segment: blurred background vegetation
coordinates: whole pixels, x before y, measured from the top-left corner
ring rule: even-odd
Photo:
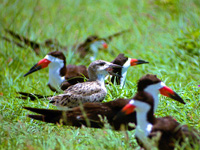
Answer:
[[[67,63],[89,65],[89,56],[83,59],[73,53],[72,44],[83,42],[89,35],[97,34],[101,37],[105,37],[119,31],[130,28],[132,31],[114,39],[109,45],[108,51],[100,51],[97,59],[103,59],[111,62],[119,53],[125,53],[126,56],[145,60],[151,64],[138,66],[134,68],[130,68],[128,72],[126,89],[120,90],[119,87],[108,87],[108,94],[105,101],[113,100],[118,97],[126,97],[131,98],[136,89],[136,83],[139,78],[147,73],[157,74],[166,84],[177,92],[188,103],[184,106],[171,101],[162,101],[167,98],[161,97],[161,103],[157,112],[158,116],[172,115],[180,122],[193,126],[199,130],[200,128],[199,120],[200,112],[199,108],[200,102],[200,88],[198,88],[200,75],[200,0],[194,0],[116,0],[114,1],[102,0],[13,0],[0,0],[0,7],[1,12],[0,21],[0,32],[1,36],[9,36],[4,29],[10,29],[19,34],[41,43],[50,38],[55,39],[60,43],[69,47],[69,50],[64,52],[67,58]],[[31,67],[48,53],[49,49],[43,48],[42,53],[37,57],[31,48],[20,48],[13,44],[0,39],[0,43],[0,104],[0,148],[17,149],[106,149],[129,149],[138,148],[134,138],[134,131],[129,132],[130,140],[126,142],[124,132],[117,132],[107,129],[100,130],[83,128],[81,129],[45,124],[40,122],[32,121],[26,117],[27,111],[23,110],[22,106],[40,107],[44,108],[48,105],[48,100],[37,100],[35,103],[29,100],[25,101],[16,98],[16,91],[23,91],[41,94],[53,94],[46,86],[48,81],[47,70],[45,69],[35,73],[35,76],[31,76],[24,78],[23,74],[27,72]],[[51,108],[57,109],[51,105]]]

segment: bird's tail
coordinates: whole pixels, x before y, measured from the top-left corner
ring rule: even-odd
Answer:
[[[113,34],[107,37],[104,38],[108,41],[111,41],[113,38],[121,35],[127,32],[130,32],[132,30],[130,29],[125,29],[127,30],[123,30],[119,32]]]
[[[37,48],[35,47],[39,48],[40,46],[40,44],[35,42],[36,41],[32,41],[29,39],[14,32],[14,31],[7,29],[4,30],[7,32],[12,36],[20,41],[24,42],[24,44],[25,44],[32,47],[33,48]]]
[[[16,97],[18,98],[25,99],[29,98],[33,101],[37,99],[38,99],[54,96],[52,95],[43,95],[31,93],[21,92],[16,92],[22,96]]]
[[[4,30],[8,33],[14,38],[22,42],[26,45],[31,47],[37,55],[39,54],[40,50],[39,49],[41,45],[38,43],[34,41],[32,41],[29,39],[14,32],[14,31],[7,29]]]
[[[28,110],[39,114],[40,115],[30,115],[29,113],[28,117],[33,119],[38,120],[49,123],[56,123],[54,124],[59,123],[60,125],[61,121],[63,124],[67,124],[63,122],[62,119],[63,121],[65,117],[64,117],[66,113],[66,111],[60,110],[44,109],[37,108],[27,107],[23,107],[23,108]]]

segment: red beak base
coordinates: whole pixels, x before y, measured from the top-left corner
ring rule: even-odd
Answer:
[[[124,106],[121,112],[124,113],[126,114],[124,115],[128,115],[132,113],[133,111],[134,113],[134,108],[135,110],[136,106],[131,104],[128,104]]]
[[[44,59],[41,60],[30,69],[29,72],[24,75],[24,77],[34,72],[44,68],[48,66],[51,61],[48,60],[44,58]]]
[[[131,59],[130,64],[131,66],[140,65],[138,64],[150,63],[148,62],[143,60],[137,59]]]
[[[101,44],[103,45],[104,49],[107,49],[108,48],[108,44],[106,43]]]
[[[51,61],[48,61],[50,60],[43,58],[45,59],[40,60],[37,65],[37,66],[41,66],[42,68],[46,68],[49,64]]]

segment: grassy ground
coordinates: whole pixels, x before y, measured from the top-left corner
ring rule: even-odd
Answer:
[[[97,58],[110,61],[121,52],[132,58],[139,58],[149,61],[150,65],[142,65],[134,68],[130,68],[128,72],[126,88],[120,91],[119,87],[108,87],[108,94],[105,101],[109,101],[119,97],[124,97],[131,98],[135,91],[137,80],[142,76],[147,73],[157,74],[165,83],[179,94],[186,101],[186,105],[179,104],[161,96],[161,102],[156,114],[159,116],[171,115],[180,122],[188,125],[200,130],[200,88],[197,86],[200,85],[200,9],[200,4],[199,0],[143,0],[111,1],[103,0],[99,1],[89,0],[75,0],[77,1],[63,0],[48,1],[42,0],[38,1],[16,0],[1,0],[0,5],[1,14],[0,21],[0,29],[1,35],[9,36],[4,32],[4,28],[8,28],[13,30],[38,42],[42,42],[48,38],[55,38],[64,45],[72,46],[75,43],[83,41],[88,35],[97,34],[103,37],[130,27],[133,31],[116,38],[110,43],[108,51],[100,52]],[[28,106],[45,108],[48,104],[48,100],[26,101],[16,98],[16,91],[23,91],[41,94],[53,94],[46,86],[48,80],[47,73],[47,69],[42,70],[25,78],[23,76],[35,63],[45,56],[49,49],[43,48],[40,56],[36,56],[30,48],[24,49],[18,48],[13,44],[0,40],[0,96],[0,149],[134,149],[139,149],[134,137],[134,131],[128,132],[130,140],[126,141],[124,132],[116,132],[106,128],[101,130],[95,129],[83,128],[79,129],[71,127],[48,124],[28,119],[26,116],[29,112],[23,109],[22,106]],[[71,55],[71,52],[65,52],[67,59],[67,63],[89,65],[88,58],[81,59],[77,56]],[[56,109],[54,106],[49,107]]]

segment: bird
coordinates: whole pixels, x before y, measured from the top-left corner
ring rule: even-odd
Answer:
[[[120,53],[111,63],[117,64],[121,66],[123,66],[123,68],[116,68],[112,71],[120,75],[122,77],[117,76],[119,77],[115,76],[112,76],[111,81],[113,83],[117,83],[115,84],[120,85],[121,88],[123,88],[125,84],[126,79],[127,71],[130,66],[134,66],[136,65],[150,63],[144,60],[138,59],[136,59],[125,57],[123,53]]]
[[[77,51],[80,55],[81,58],[84,58],[87,54],[92,52],[93,54],[94,55],[90,57],[90,60],[93,61],[96,59],[98,52],[98,50],[103,49],[107,49],[108,47],[109,42],[111,42],[113,38],[123,34],[127,32],[131,31],[131,29],[125,29],[127,30],[123,30],[119,32],[118,32],[106,37],[102,38],[97,35],[94,35],[88,36],[84,42],[77,45],[78,46],[74,45],[74,47],[77,47]]]
[[[128,30],[123,30],[119,32],[113,34],[104,38],[101,38],[97,35],[92,35],[88,36],[84,42],[76,44],[73,45],[72,48],[75,52],[79,53],[80,57],[83,58],[90,53],[92,53],[92,55],[90,58],[91,61],[93,61],[96,59],[98,52],[99,49],[106,49],[108,48],[108,44],[113,38],[118,36],[131,30],[132,29],[126,29]],[[51,50],[53,49],[56,50],[63,51],[67,51],[69,47],[61,45],[56,39],[46,39],[43,43],[39,43],[21,35],[20,35],[13,31],[9,29],[5,29],[5,31],[11,35],[14,38],[25,44],[23,45],[21,44],[18,42],[11,40],[7,37],[3,36],[2,39],[7,40],[5,41],[11,42],[22,48],[26,47],[24,45],[26,45],[32,48],[32,50],[37,54],[35,55],[39,55],[42,47],[46,47]]]
[[[85,103],[81,106],[72,108],[71,110],[67,111],[60,110],[44,109],[27,107],[23,107],[26,109],[39,114],[40,115],[30,115],[29,113],[28,117],[49,123],[61,123],[65,125],[69,125],[73,126],[80,127],[84,125],[88,127],[98,128],[102,128],[104,127],[104,123],[101,118],[106,118],[108,123],[109,123],[114,130],[121,130],[122,125],[123,127],[124,125],[126,129],[131,130],[135,129],[135,127],[129,126],[127,125],[130,123],[136,123],[136,114],[135,112],[130,114],[126,116],[122,119],[114,119],[115,117],[121,110],[126,104],[128,104],[131,99],[118,98],[118,99],[108,102],[100,103],[94,102],[96,103]],[[152,95],[154,99],[155,103],[158,104],[158,93],[164,94],[164,95],[173,99],[181,103],[185,104],[185,103],[181,97],[171,89],[164,84],[156,75],[154,75],[148,74],[140,78],[137,84],[137,91],[140,92],[145,91]],[[154,112],[156,111],[157,105],[156,105],[155,108]]]
[[[101,39],[97,36],[96,35],[92,35],[92,36],[87,37],[85,41],[77,46],[77,50],[76,50],[79,54],[81,58],[84,58],[87,54],[92,52],[93,54],[90,58],[91,61],[94,61],[96,59],[98,52],[99,49],[107,49],[108,47],[108,45],[105,40]],[[75,48],[75,45],[74,46]]]
[[[129,115],[135,111],[136,113],[136,118],[137,122],[135,134],[137,140],[139,145],[144,148],[147,149],[153,149],[151,148],[155,146],[160,150],[171,150],[175,148],[176,141],[179,144],[183,144],[183,142],[186,142],[186,138],[190,139],[191,148],[195,142],[196,143],[200,144],[200,137],[199,133],[195,130],[190,128],[186,125],[182,125],[175,120],[170,116],[155,118],[154,113],[155,101],[152,96],[152,95],[144,91],[139,91],[122,109],[116,116],[116,118],[119,117],[117,118],[123,119],[125,115]],[[149,139],[154,139],[154,141],[150,141]]]
[[[48,98],[53,105],[60,107],[66,107],[70,108],[74,107],[79,106],[80,103],[93,102],[102,102],[104,99],[107,93],[107,92],[104,81],[105,80],[105,76],[109,74],[116,75],[118,74],[113,73],[112,70],[114,68],[121,68],[121,66],[102,60],[98,60],[93,62],[89,65],[88,70],[89,80],[85,82],[81,83],[78,83],[66,89],[63,94],[61,94],[51,97]]]
[[[25,77],[30,74],[34,72],[44,68],[49,67],[49,78],[48,85],[51,90],[55,92],[57,92],[60,90],[64,90],[68,88],[70,86],[80,82],[84,82],[86,77],[86,79],[89,78],[88,74],[87,67],[83,65],[75,66],[77,65],[66,65],[66,59],[62,51],[54,51],[53,52],[49,52],[46,56],[32,67],[24,76]]]

